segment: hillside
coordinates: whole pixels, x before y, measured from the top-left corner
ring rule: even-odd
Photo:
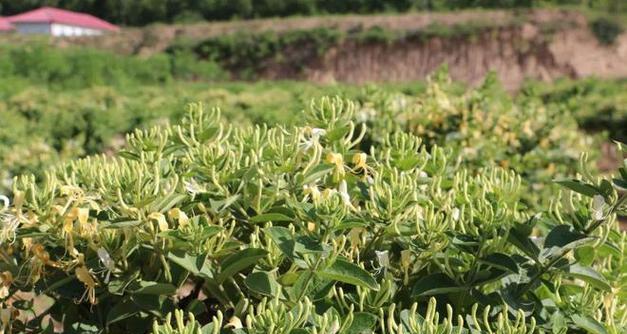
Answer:
[[[398,15],[340,16],[276,19],[207,23],[187,25],[157,25],[141,28],[129,28],[120,33],[102,38],[63,39],[52,41],[58,45],[80,45],[102,48],[120,53],[148,56],[172,50],[190,52],[201,58],[214,60],[231,72],[232,79],[289,79],[331,82],[363,83],[368,82],[397,82],[421,80],[443,64],[447,64],[453,79],[476,84],[490,71],[497,71],[500,79],[508,90],[517,89],[527,78],[547,81],[562,77],[577,78],[592,76],[603,78],[627,78],[627,34],[619,31],[624,19],[616,19],[618,31],[608,33],[607,28],[593,29],[595,21],[579,12],[564,10],[533,10],[529,11],[468,11],[452,13],[415,13]],[[15,42],[23,37],[10,37]]]

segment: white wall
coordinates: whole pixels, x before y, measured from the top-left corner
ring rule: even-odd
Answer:
[[[45,34],[55,36],[94,36],[101,35],[102,31],[100,30],[54,23],[14,23],[17,32],[23,34]]]
[[[90,36],[101,35],[103,31],[94,29],[60,24],[55,23],[51,25],[51,31],[53,36]]]

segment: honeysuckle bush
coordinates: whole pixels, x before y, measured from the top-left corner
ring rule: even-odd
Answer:
[[[0,267],[3,331],[16,332],[63,330],[68,333],[198,333],[438,333],[461,332],[516,333],[586,331],[601,333],[623,333],[627,324],[625,296],[625,233],[619,231],[616,214],[625,212],[625,197],[616,190],[627,185],[627,162],[615,180],[598,179],[584,168],[580,180],[560,180],[568,190],[538,212],[520,203],[527,190],[520,175],[494,164],[473,170],[458,163],[455,149],[426,144],[416,135],[396,131],[365,147],[364,138],[373,138],[372,130],[355,122],[359,108],[348,100],[325,98],[313,104],[299,127],[231,126],[221,121],[218,111],[207,112],[199,105],[191,105],[188,116],[178,125],[139,130],[128,136],[126,147],[116,155],[88,157],[48,171],[42,183],[27,175],[15,179],[12,198],[2,197]]]
[[[448,75],[446,69],[442,69],[429,78],[425,92],[414,95],[404,95],[377,90],[364,95],[361,99],[361,109],[356,115],[355,122],[366,124],[372,129],[366,143],[379,143],[391,132],[410,132],[421,138],[427,146],[437,145],[452,149],[455,162],[472,170],[497,164],[506,169],[512,169],[522,176],[524,186],[527,190],[523,197],[523,203],[528,206],[545,206],[558,190],[550,181],[554,179],[574,176],[577,171],[580,152],[587,151],[591,156],[586,168],[594,169],[592,162],[599,157],[598,150],[600,137],[586,134],[578,127],[576,119],[565,109],[554,105],[546,106],[536,99],[530,98],[515,99],[505,92],[492,73],[487,77],[481,86],[458,93],[458,89]]]

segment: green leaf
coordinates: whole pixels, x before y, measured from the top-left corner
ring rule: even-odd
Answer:
[[[564,252],[575,249],[584,245],[594,240],[594,238],[588,237],[586,235],[573,231],[572,227],[568,225],[557,225],[550,231],[545,240],[544,244],[544,248],[557,247],[561,248]]]
[[[187,198],[187,194],[178,194],[174,193],[150,204],[150,209],[151,211],[164,213],[172,208]]]
[[[467,289],[464,287],[460,286],[446,275],[442,273],[435,273],[422,278],[414,286],[413,291],[413,295],[420,296],[427,296],[441,294],[459,292]]]
[[[593,286],[606,291],[611,291],[611,287],[608,281],[599,273],[593,269],[589,267],[585,267],[578,264],[572,264],[568,269],[567,274],[582,280],[588,283]]]
[[[592,197],[596,195],[601,195],[601,192],[595,187],[589,184],[584,183],[579,180],[561,180],[555,182],[571,190],[589,197]]]
[[[489,265],[493,267],[514,273],[518,273],[519,269],[518,265],[512,258],[505,254],[501,253],[492,253],[479,260],[479,262]]]
[[[110,309],[107,315],[107,326],[111,324],[128,318],[134,315],[140,311],[137,306],[128,298],[121,301],[114,306]]]
[[[378,317],[370,313],[361,312],[353,313],[353,320],[348,328],[341,334],[367,334],[374,333],[373,328],[377,323]]]
[[[515,226],[510,229],[508,237],[508,241],[529,256],[536,260],[540,252],[538,247],[529,237],[522,229]],[[521,224],[517,224],[520,226],[526,226]]]
[[[293,259],[294,255],[295,242],[291,233],[288,228],[282,227],[270,227],[265,229],[265,233],[269,234],[271,238],[277,245],[282,252],[289,258]]]
[[[320,179],[333,170],[335,166],[332,164],[323,163],[316,166],[310,170],[304,178],[303,183],[304,184],[309,184],[319,179]]]
[[[271,221],[274,222],[289,222],[293,221],[293,218],[292,218],[280,213],[265,213],[267,214],[256,215],[258,216],[251,217],[249,221],[253,223],[263,223]]]
[[[575,314],[571,316],[571,320],[579,327],[585,330],[590,333],[597,334],[607,334],[607,332],[603,325],[594,319],[584,315]]]
[[[211,279],[211,273],[209,269],[209,263],[206,262],[206,255],[196,256],[192,256],[186,253],[179,251],[174,251],[167,254],[167,258],[171,261],[180,266],[194,275],[202,278]]]
[[[310,300],[315,301],[325,298],[333,287],[334,281],[332,280],[317,276],[310,270],[300,271],[296,281],[288,292],[294,302],[299,301],[302,296],[307,296]]]
[[[150,281],[140,281],[139,284],[140,287],[132,293],[139,294],[164,295],[174,295],[177,289],[174,285],[166,283],[161,283]]]
[[[379,287],[376,281],[368,272],[356,265],[345,260],[338,258],[332,265],[324,270],[317,272],[320,277],[326,278],[346,283],[364,287],[374,290],[378,290]]]
[[[279,289],[279,285],[273,277],[267,272],[256,272],[248,275],[244,281],[245,285],[251,290],[260,294],[271,296],[277,296]]]
[[[227,257],[221,264],[221,269],[220,273],[217,278],[217,282],[222,282],[228,278],[245,269],[257,263],[261,258],[265,257],[269,253],[265,250],[256,248],[247,248]]]
[[[126,218],[122,218],[122,219],[110,222],[109,224],[104,226],[104,228],[113,229],[129,227],[133,227],[141,225],[143,222],[140,220],[136,220],[132,219],[130,220]]]

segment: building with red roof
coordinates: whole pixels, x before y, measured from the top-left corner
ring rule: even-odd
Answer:
[[[101,35],[104,33],[118,31],[118,27],[110,23],[89,14],[80,13],[49,7],[43,7],[38,9],[5,18],[15,29],[18,33],[27,34],[45,34],[55,36],[90,36]]]
[[[0,32],[9,32],[14,30],[14,28],[13,26],[7,19],[0,17]]]

